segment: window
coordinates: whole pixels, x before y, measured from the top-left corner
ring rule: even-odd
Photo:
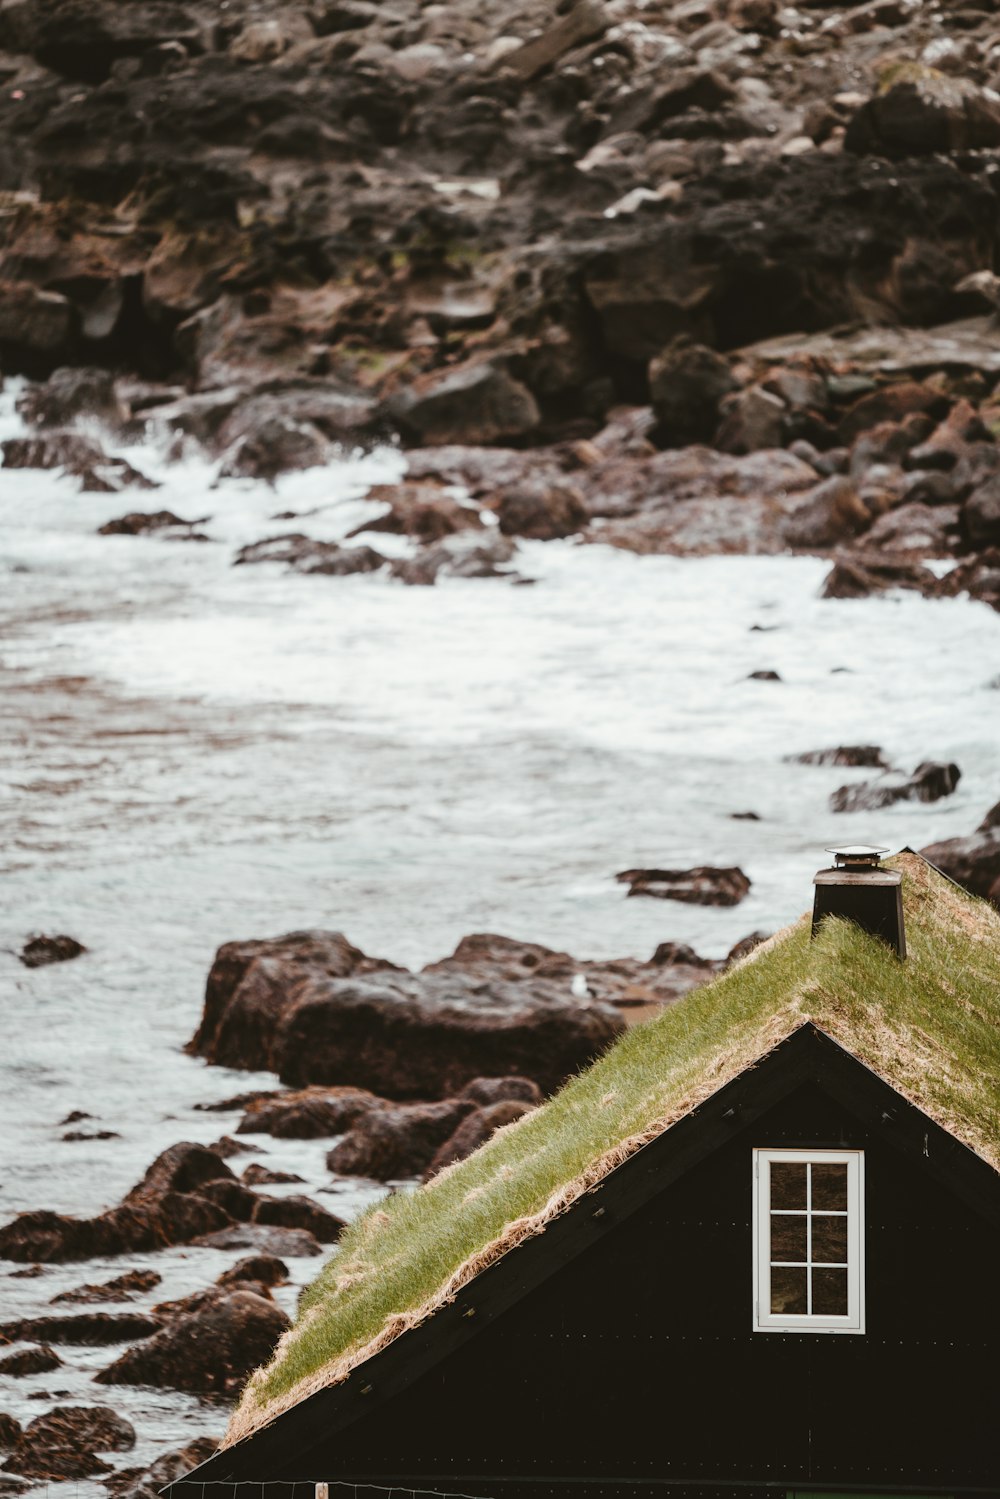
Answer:
[[[766,1150],[753,1151],[754,1331],[838,1332],[859,1333],[864,1331],[863,1151]]]

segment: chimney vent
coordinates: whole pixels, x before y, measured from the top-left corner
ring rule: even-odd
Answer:
[[[835,866],[819,870],[814,877],[815,893],[811,935],[815,936],[824,917],[831,915],[852,921],[866,931],[886,942],[903,959],[906,955],[900,872],[882,867],[880,859],[887,849],[866,845],[851,845],[826,850],[834,855]]]

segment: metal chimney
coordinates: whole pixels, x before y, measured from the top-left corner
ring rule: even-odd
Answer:
[[[824,917],[831,915],[852,921],[866,931],[886,942],[903,959],[906,952],[901,890],[902,873],[884,867],[878,862],[887,849],[864,845],[853,845],[826,850],[834,855],[836,865],[818,871],[814,877],[815,893],[811,934],[815,936]]]

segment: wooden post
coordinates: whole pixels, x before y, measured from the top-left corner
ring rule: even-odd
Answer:
[[[315,1499],[329,1499],[329,1485],[325,1482],[317,1482],[315,1485]]]

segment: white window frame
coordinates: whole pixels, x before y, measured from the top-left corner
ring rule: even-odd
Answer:
[[[865,1330],[864,1201],[864,1152],[860,1150],[799,1150],[753,1149],[753,1331],[758,1332],[785,1332],[863,1334]],[[770,1272],[770,1166],[775,1163],[847,1164],[848,1169],[847,1205],[848,1241],[848,1310],[847,1315],[771,1313]],[[811,1203],[807,1202],[806,1213],[811,1212]]]

